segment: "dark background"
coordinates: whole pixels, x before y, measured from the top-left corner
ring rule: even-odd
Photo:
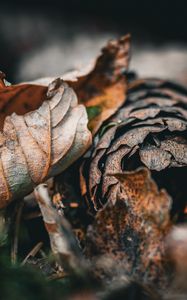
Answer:
[[[152,0],[116,0],[112,1],[98,0],[69,0],[65,1],[55,0],[32,0],[22,1],[24,0],[4,1],[1,0],[0,19],[0,69],[7,73],[7,78],[11,81],[16,81],[33,79],[37,77],[58,75],[68,70],[74,69],[86,64],[98,54],[100,48],[105,44],[108,39],[130,32],[132,34],[133,48],[133,53],[132,67],[137,69],[140,74],[160,76],[168,77],[185,83],[187,81],[182,79],[187,75],[187,61],[186,57],[187,41],[187,5],[185,0],[174,1],[164,0],[150,1]]]

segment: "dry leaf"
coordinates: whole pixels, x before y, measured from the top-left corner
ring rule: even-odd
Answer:
[[[126,97],[127,85],[127,79],[124,73],[127,73],[129,61],[130,43],[130,37],[131,36],[127,35],[118,40],[113,40],[109,42],[107,46],[103,49],[101,54],[96,61],[94,69],[87,75],[78,78],[77,82],[68,83],[75,89],[78,96],[79,101],[85,105],[88,109],[94,107],[98,108],[98,114],[92,118],[89,122],[89,127],[94,135],[106,119],[107,119],[118,110],[118,109],[124,102]]]
[[[43,86],[25,83],[25,84],[10,85],[6,86],[5,76],[4,73],[0,72],[0,127],[1,131],[3,128],[5,117],[12,114],[12,113],[16,113],[22,115],[30,111],[32,111],[38,108],[43,102],[46,99],[47,87]]]
[[[73,72],[65,74],[62,77],[75,91],[78,97],[79,103],[83,103],[87,108],[88,113],[90,117],[89,120],[89,127],[94,135],[98,130],[104,121],[114,114],[124,102],[126,98],[127,86],[127,74],[130,55],[130,35],[127,35],[119,39],[111,40],[102,50],[102,54],[97,58],[94,66],[88,67],[89,71],[86,75],[82,75],[83,72]],[[33,82],[33,83],[45,86],[53,79],[49,78],[42,78]]]
[[[148,79],[150,80],[138,80],[131,83],[129,87],[127,100],[125,104],[107,123],[96,140],[98,141],[90,157],[86,159],[81,178],[84,194],[86,188],[86,196],[94,205],[96,209],[102,208],[106,201],[111,201],[115,203],[118,190],[118,179],[113,174],[119,173],[129,170],[134,170],[139,166],[144,165],[154,171],[154,175],[160,181],[167,182],[167,187],[172,196],[174,195],[175,201],[182,211],[185,206],[186,193],[184,188],[184,184],[186,168],[180,168],[187,166],[187,90],[180,86],[166,81]],[[157,171],[165,171],[165,177]]]
[[[113,276],[116,274],[123,276],[129,276],[146,283],[152,283],[157,280],[160,284],[164,284],[166,279],[166,275],[163,267],[165,258],[164,255],[164,246],[165,238],[170,228],[170,219],[169,215],[171,200],[168,194],[163,190],[159,191],[156,184],[151,177],[149,171],[145,168],[141,168],[136,171],[126,172],[122,174],[115,174],[115,178],[119,180],[118,186],[117,199],[114,206],[108,203],[105,208],[97,213],[94,223],[88,228],[86,243],[86,254],[95,261],[99,260],[99,263],[95,263],[97,273],[109,276],[109,270]],[[107,257],[112,261],[111,270],[105,267],[101,263]]]
[[[91,142],[91,135],[87,127],[88,120],[86,111],[84,105],[77,105],[77,98],[72,88],[69,88],[68,85],[58,78],[47,87],[29,84],[17,85],[8,87],[1,85],[0,94],[0,99],[1,107],[0,111],[3,122],[3,129],[0,134],[1,151],[0,170],[0,207],[4,207],[13,199],[17,197],[21,197],[32,191],[35,186],[48,178],[61,172],[85,152]],[[34,111],[30,111],[36,108]]]

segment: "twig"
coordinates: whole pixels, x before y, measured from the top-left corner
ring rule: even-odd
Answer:
[[[20,224],[22,213],[23,208],[24,204],[23,202],[19,202],[18,206],[15,220],[15,224],[13,234],[13,238],[11,250],[11,260],[12,264],[16,264],[17,260],[18,246],[19,232]]]
[[[64,272],[60,272],[53,274],[47,278],[50,280],[55,280],[64,278],[68,276],[68,274]]]
[[[40,250],[43,245],[43,244],[44,243],[40,242],[38,243],[34,246],[34,247],[28,254],[23,261],[22,260],[21,266],[25,265],[27,261],[31,256],[34,257]]]
[[[83,259],[78,242],[74,235],[68,222],[62,213],[59,217],[59,215],[52,205],[52,201],[49,195],[48,188],[47,184],[41,184],[35,188],[35,195],[42,213],[43,218],[46,229],[48,232],[52,251],[58,258],[59,265],[64,269],[68,271],[72,271],[76,272],[84,269],[84,264]]]

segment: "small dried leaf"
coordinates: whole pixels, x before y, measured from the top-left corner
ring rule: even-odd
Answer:
[[[8,87],[3,87],[0,91],[0,101],[4,108],[2,118],[6,117],[3,124],[3,131],[0,132],[0,141],[1,145],[0,152],[1,157],[0,162],[0,207],[4,207],[14,198],[23,196],[32,191],[35,186],[48,178],[61,172],[82,155],[89,146],[91,142],[91,134],[87,128],[88,119],[85,107],[77,104],[77,98],[72,88],[69,88],[68,85],[58,78],[46,88],[41,86],[27,84]],[[26,111],[21,109],[26,102],[31,103],[29,110],[35,108],[41,104],[38,109],[34,110],[22,115]],[[11,114],[15,108],[16,113]],[[28,111],[28,105],[25,110]]]
[[[78,78],[78,81],[70,83],[75,90],[78,96],[79,101],[87,107],[92,107],[96,106],[100,107],[100,114],[90,120],[89,127],[94,135],[98,130],[104,121],[117,111],[120,106],[124,103],[126,97],[127,85],[127,79],[125,75],[128,69],[129,60],[130,44],[130,37],[131,36],[127,35],[118,40],[113,40],[109,42],[107,46],[103,49],[101,54],[96,61],[94,69],[87,75]]]
[[[156,184],[151,177],[149,171],[145,168],[141,168],[136,171],[120,173],[114,175],[118,180],[118,188],[116,191],[116,202],[113,206],[109,201],[104,209],[98,212],[94,222],[89,228],[87,233],[86,248],[86,252],[87,256],[95,260],[100,259],[105,259],[106,256],[114,262],[112,266],[112,275],[118,270],[118,275],[123,274],[148,283],[158,280],[160,284],[164,284],[166,274],[163,268],[165,251],[164,246],[165,238],[171,226],[169,214],[171,202],[169,195],[163,190],[159,190]],[[106,274],[109,271],[105,269],[102,271]],[[96,268],[99,266],[96,263]]]

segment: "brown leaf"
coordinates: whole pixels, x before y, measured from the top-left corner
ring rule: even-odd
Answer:
[[[22,115],[30,111],[37,109],[42,104],[46,97],[47,89],[47,87],[38,85],[30,84],[21,84],[5,86],[4,79],[5,75],[4,74],[1,76],[0,85],[0,128],[2,131],[4,122],[6,116],[10,115],[13,113],[21,114]]]
[[[127,74],[130,55],[130,35],[127,35],[119,39],[111,40],[102,50],[101,55],[97,58],[94,66],[89,67],[89,72],[84,75],[81,74],[85,72],[73,72],[62,75],[62,77],[75,91],[78,97],[79,103],[84,104],[87,108],[88,113],[92,110],[94,114],[90,113],[89,126],[93,135],[96,133],[104,121],[114,114],[124,102],[126,98],[127,86],[127,81],[126,72]],[[37,84],[45,86],[53,79],[49,78],[42,78],[33,82],[33,84]]]
[[[169,214],[171,202],[169,195],[163,190],[159,190],[156,184],[150,175],[150,172],[145,168],[141,168],[135,171],[121,173],[113,175],[118,179],[118,189],[116,193],[116,201],[115,205],[107,204],[105,208],[97,213],[95,220],[88,230],[86,242],[86,254],[95,261],[100,260],[95,264],[97,273],[109,276],[108,272],[111,271],[112,277],[116,274],[129,276],[142,282],[151,283],[157,281],[161,284],[165,285],[166,275],[163,266],[165,263],[165,251],[164,246],[165,238],[171,226]],[[111,264],[112,270],[105,268],[99,271],[97,269],[102,267],[101,262],[107,258],[111,260]]]
[[[78,96],[79,101],[84,104],[87,108],[94,107],[99,107],[100,111],[97,116],[90,120],[89,124],[89,128],[91,129],[93,134],[95,134],[105,120],[109,118],[113,114],[117,111],[120,106],[124,103],[126,95],[127,87],[127,79],[124,74],[128,71],[130,44],[130,35],[127,35],[118,40],[113,40],[109,42],[107,46],[103,49],[101,54],[96,61],[94,69],[86,76],[79,77],[76,82],[69,83],[75,90]]]
[[[77,104],[77,98],[72,88],[69,88],[68,85],[58,78],[48,86],[48,88],[42,86],[27,84],[8,87],[4,86],[0,91],[0,97],[3,108],[2,118],[6,117],[3,124],[3,130],[0,134],[1,151],[0,168],[0,207],[3,207],[10,202],[14,198],[23,196],[31,192],[34,187],[48,178],[61,172],[85,152],[91,142],[91,135],[87,127],[88,121],[85,106]],[[27,106],[23,107],[23,103],[28,103],[29,107]],[[30,111],[38,106],[40,107],[34,111]],[[11,114],[15,109],[16,113]],[[22,114],[29,110],[30,112]]]

